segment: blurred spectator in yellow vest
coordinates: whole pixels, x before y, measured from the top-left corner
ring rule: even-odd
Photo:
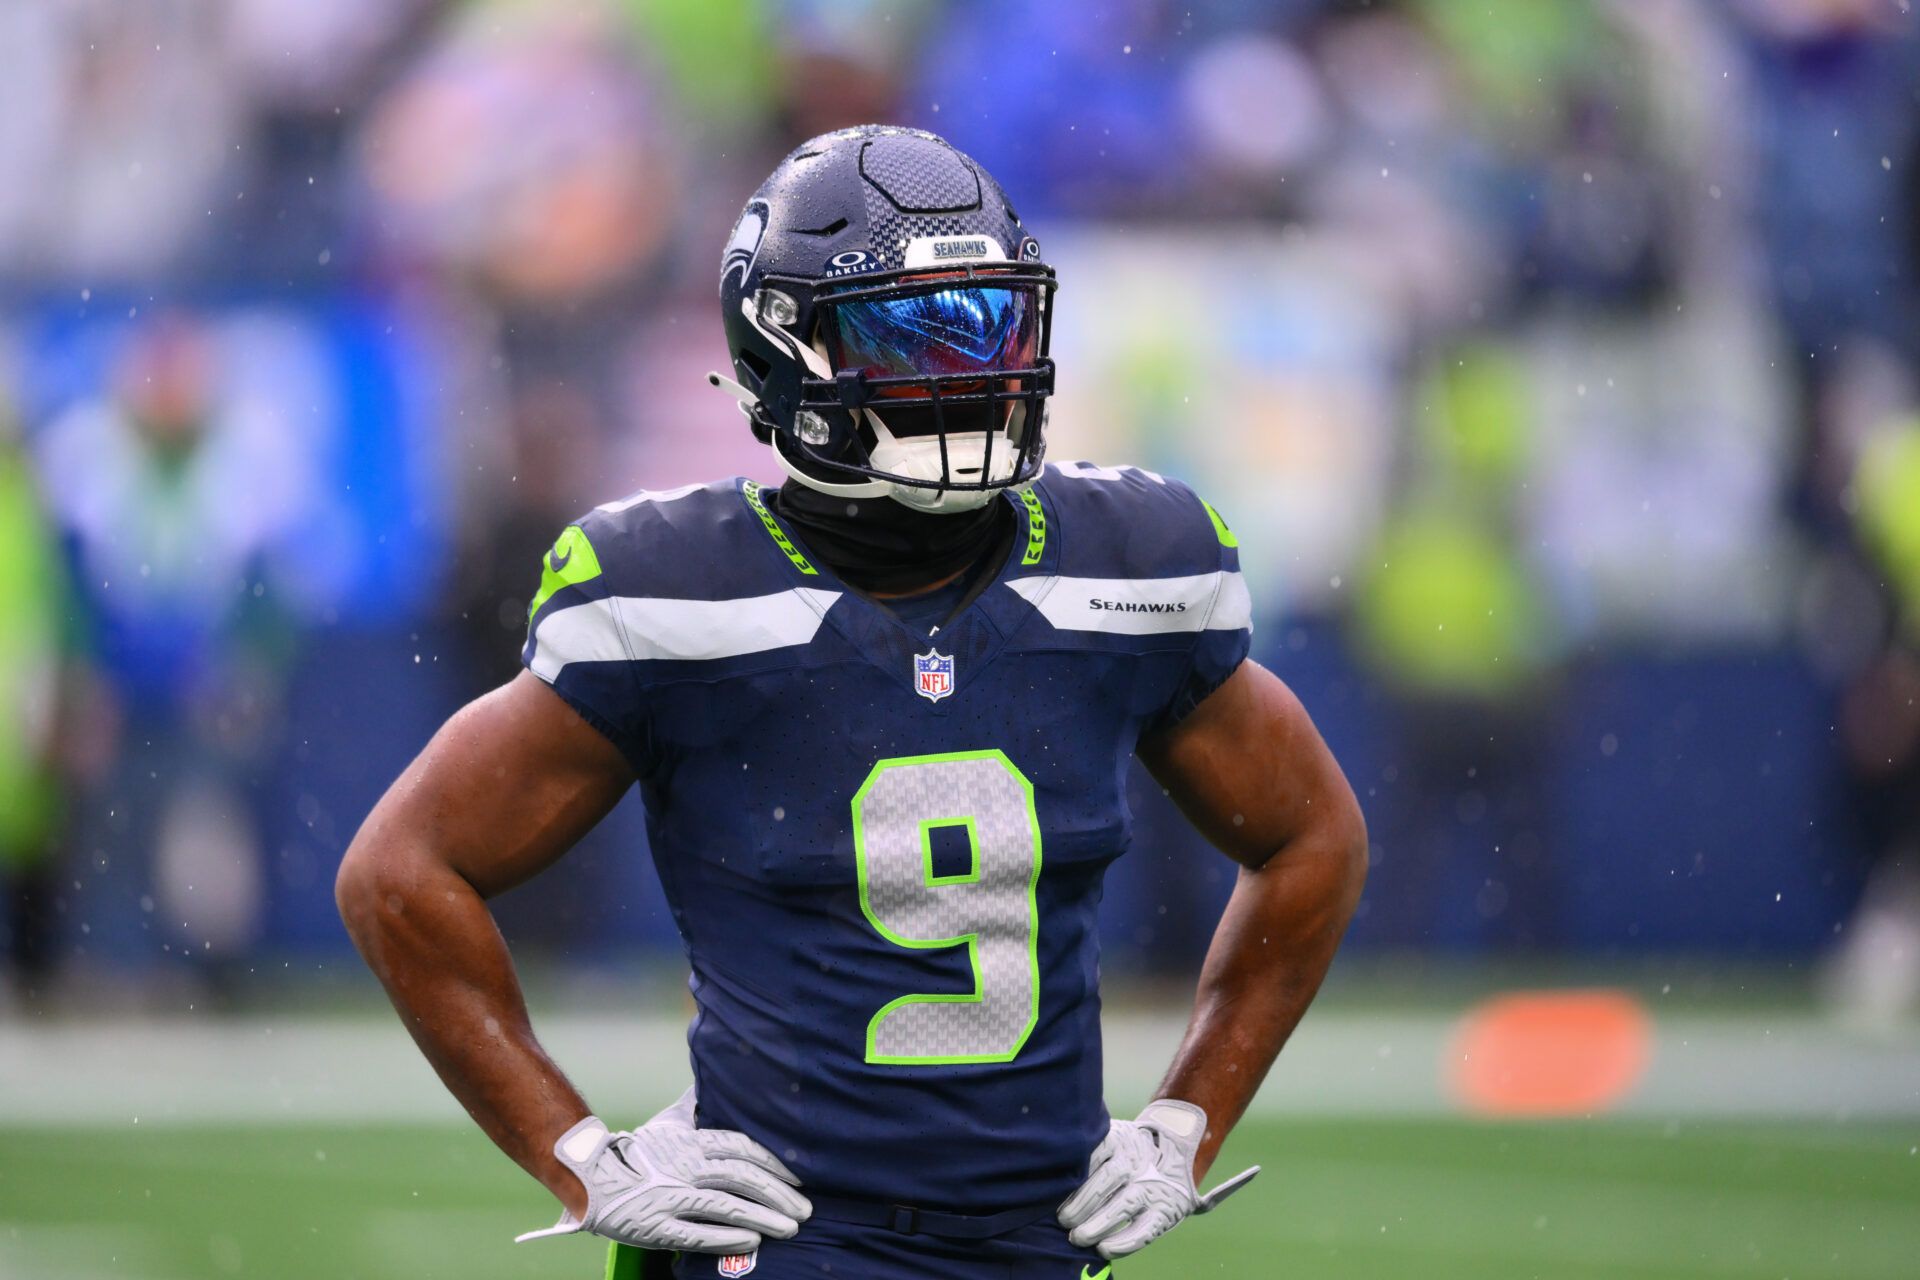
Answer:
[[[20,995],[31,998],[43,988],[55,962],[55,898],[63,810],[56,748],[67,606],[57,542],[45,521],[29,469],[17,442],[15,420],[5,404],[0,402],[0,600],[5,602],[6,624],[0,627],[0,884],[9,975]]]
[[[1832,993],[1846,1017],[1865,1026],[1887,1026],[1920,1011],[1920,416],[1912,416],[1878,429],[1860,450],[1853,475],[1851,508],[1859,538],[1878,572],[1887,611],[1885,644],[1848,690],[1842,709],[1842,735],[1858,785],[1873,866],[1860,905],[1844,931],[1842,945],[1832,972]]]
[[[1387,771],[1384,822],[1376,824],[1374,858],[1383,873],[1417,887],[1380,895],[1406,917],[1371,921],[1376,937],[1388,945],[1464,947],[1499,941],[1525,947],[1551,941],[1556,913],[1538,809],[1539,751],[1534,697],[1544,673],[1546,622],[1515,535],[1515,494],[1526,455],[1528,399],[1525,371],[1512,353],[1491,344],[1471,343],[1440,353],[1414,388],[1415,411],[1400,497],[1385,517],[1377,546],[1357,590],[1356,615],[1360,653],[1405,708],[1397,755]]]

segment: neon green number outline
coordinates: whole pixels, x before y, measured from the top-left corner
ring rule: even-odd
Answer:
[[[898,997],[880,1008],[869,1021],[866,1034],[865,1061],[880,1065],[942,1065],[1009,1062],[1018,1056],[1038,1022],[1040,985],[1037,951],[1037,913],[1036,890],[1042,863],[1042,839],[1032,783],[1001,750],[990,749],[884,759],[877,762],[851,801],[859,899],[863,914],[879,934],[896,945],[921,951],[965,945],[974,981],[971,994],[912,994]],[[1027,948],[1030,982],[1030,1006],[1028,1020],[1012,1047],[1005,1053],[951,1056],[881,1055],[875,1049],[877,1029],[892,1012],[907,1005],[927,1003],[981,1003],[984,998],[976,932],[943,939],[911,939],[893,932],[873,911],[869,896],[869,874],[863,813],[866,797],[886,770],[927,764],[978,759],[996,759],[1020,785],[1024,796],[1032,842],[1032,866],[1025,891],[1028,921]],[[926,886],[976,881],[981,873],[979,834],[972,816],[925,819],[918,824]],[[948,877],[933,876],[930,831],[936,826],[965,825],[972,855],[969,873]]]

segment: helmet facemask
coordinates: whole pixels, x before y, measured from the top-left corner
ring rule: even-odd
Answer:
[[[805,308],[762,305],[759,327],[765,332],[771,308],[811,339],[801,347],[805,368],[792,428],[774,436],[784,466],[805,484],[849,497],[886,495],[919,510],[949,512],[977,509],[999,492],[1037,477],[1044,455],[1044,400],[1052,391],[1053,369],[1047,354],[1052,273],[1044,267],[1009,264],[1006,268],[888,273],[885,283],[868,276],[854,286],[820,289]]]

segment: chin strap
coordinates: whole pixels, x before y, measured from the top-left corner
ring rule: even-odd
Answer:
[[[768,428],[768,438],[778,463],[794,480],[831,496],[854,498],[891,497],[910,508],[931,513],[976,510],[989,504],[1000,490],[960,491],[926,491],[878,479],[852,482],[831,482],[811,474],[788,456],[782,447],[780,431]],[[706,373],[708,384],[734,397],[745,416],[759,428],[766,425],[758,415],[760,399],[742,384],[716,371]],[[892,441],[892,437],[871,410],[866,410],[882,438]]]
[[[781,468],[797,481],[836,497],[867,498],[888,496],[896,487],[887,482],[874,480],[849,483],[836,483],[823,480],[805,472],[798,463],[790,460],[781,446],[781,432],[768,428],[767,439]],[[765,425],[758,415],[760,398],[739,382],[716,371],[710,371],[705,375],[709,385],[723,391],[736,400],[742,413],[758,428]]]
[[[715,371],[710,371],[705,375],[709,385],[725,392],[737,402],[737,406],[750,425],[757,439],[765,443],[771,443],[777,436],[777,431],[767,417],[762,403],[757,395],[742,384]]]
[[[710,385],[725,392],[738,401],[742,412],[751,419],[759,401],[758,397],[742,384],[715,371],[710,371],[705,375]]]
[[[771,434],[770,441],[777,463],[792,479],[805,486],[830,496],[848,498],[875,498],[894,496],[898,487],[882,479],[851,482],[834,482],[825,480],[810,473],[788,456],[783,447],[781,433],[776,431]]]

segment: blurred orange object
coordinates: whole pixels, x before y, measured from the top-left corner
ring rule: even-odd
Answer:
[[[1618,1103],[1640,1080],[1652,1056],[1652,1020],[1637,999],[1625,992],[1614,990],[1513,992],[1491,998],[1468,1012],[1451,1042],[1446,1070],[1451,1094],[1469,1111],[1492,1116],[1569,1116],[1604,1111]]]

